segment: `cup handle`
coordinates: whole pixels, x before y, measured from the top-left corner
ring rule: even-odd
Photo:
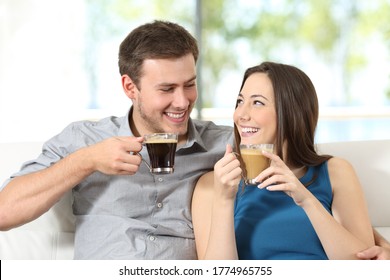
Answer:
[[[147,162],[147,161],[142,158],[142,155],[141,158],[142,160],[148,168],[151,173],[151,169],[152,171],[151,167]]]
[[[151,173],[152,168],[151,170],[151,167],[147,161],[143,158],[141,154],[134,152],[131,153],[134,155],[136,155],[140,157],[142,161],[142,163],[143,161]]]

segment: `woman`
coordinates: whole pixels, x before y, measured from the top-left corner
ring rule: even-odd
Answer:
[[[242,172],[239,153],[234,153],[232,147],[227,146],[224,157],[217,162],[213,172],[207,173],[199,179],[193,195],[192,213],[198,258],[205,259],[357,259],[356,253],[375,244],[364,196],[358,179],[351,165],[345,160],[326,155],[318,155],[315,150],[314,136],[318,118],[318,101],[314,86],[305,73],[292,66],[269,62],[265,62],[259,65],[246,70],[234,113],[236,148],[241,143],[274,143],[274,154],[263,152],[271,161],[270,167],[260,173],[256,179],[259,184],[244,186],[241,176]]]

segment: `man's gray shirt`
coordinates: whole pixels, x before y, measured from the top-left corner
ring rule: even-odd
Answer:
[[[163,175],[152,175],[144,162],[135,175],[111,176],[96,172],[73,188],[73,211],[76,217],[75,252],[75,259],[197,259],[190,207],[194,185],[201,175],[213,169],[214,164],[224,155],[226,144],[233,143],[232,127],[218,126],[208,121],[189,120],[189,136],[186,144],[177,148],[175,160],[175,170],[173,174]],[[80,148],[92,145],[112,136],[132,136],[127,115],[123,117],[109,117],[96,122],[86,121],[72,123],[59,134],[45,143],[41,154],[37,159],[26,162],[18,173],[14,174],[11,178],[46,168]],[[145,146],[140,153],[145,160],[149,161]]]

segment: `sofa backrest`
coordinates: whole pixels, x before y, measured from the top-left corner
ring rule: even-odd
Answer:
[[[73,259],[74,219],[71,208],[71,193],[69,192],[50,210],[35,221],[14,229],[4,232],[0,232],[0,259]],[[317,145],[319,152],[333,155],[344,158],[350,161],[354,167],[363,187],[367,202],[372,225],[390,241],[390,140],[372,141],[342,142],[321,144]],[[42,143],[0,143],[0,185],[4,182],[8,176],[18,170],[24,161],[37,157],[41,150]]]
[[[356,141],[318,144],[318,152],[329,154],[347,159],[353,166],[362,185],[366,200],[368,205],[368,209],[371,221],[374,227],[390,241],[390,139],[385,140]]]

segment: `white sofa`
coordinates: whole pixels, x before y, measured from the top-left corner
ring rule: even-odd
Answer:
[[[4,232],[0,232],[0,259],[73,259],[74,217],[71,210],[71,197],[69,193],[49,211],[36,220],[23,226]],[[320,144],[317,149],[321,152],[334,155],[348,159],[354,166],[363,186],[367,201],[369,212],[373,226],[390,241],[390,140],[379,140],[377,141],[364,141]],[[18,169],[24,161],[37,157],[41,148],[41,143],[0,143],[0,180],[2,184],[9,175]]]

